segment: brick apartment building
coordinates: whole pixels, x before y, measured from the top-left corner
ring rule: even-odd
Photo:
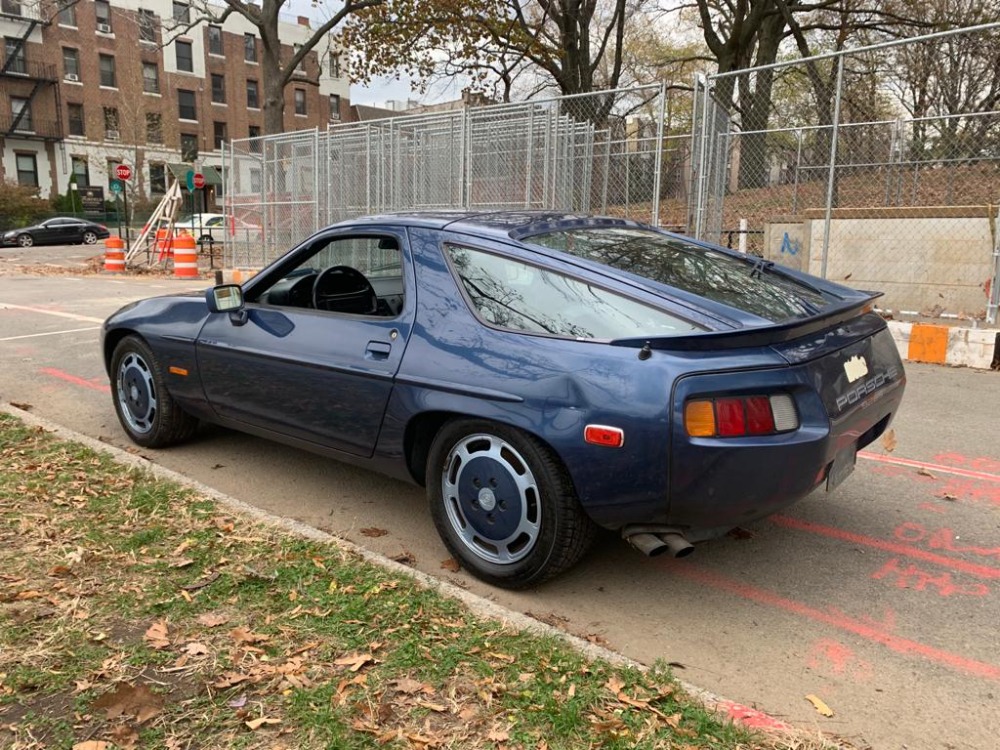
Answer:
[[[193,9],[183,0],[81,0],[60,6],[37,0],[0,0],[0,32],[4,37],[0,55],[0,179],[38,186],[44,198],[68,192],[72,175],[80,187],[102,185],[108,198],[116,164],[129,163],[135,173],[128,190],[133,199],[155,200],[165,192],[168,183],[194,166],[205,173],[213,200],[223,189],[218,177],[224,140],[261,135],[263,123],[263,82],[259,62],[262,50],[255,28],[240,15],[231,15],[222,26],[199,23],[177,36],[176,25],[196,20]],[[340,68],[340,58],[332,39],[311,51],[285,90],[285,131],[321,127],[349,116],[349,83]],[[298,44],[311,36],[308,19],[300,17],[297,23],[281,23],[283,53],[290,57]]]

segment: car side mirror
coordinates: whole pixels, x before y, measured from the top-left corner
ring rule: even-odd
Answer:
[[[209,310],[213,313],[227,312],[235,326],[245,324],[248,316],[244,306],[244,299],[241,285],[235,284],[226,284],[211,288],[206,293],[206,300]]]
[[[209,289],[206,294],[206,298],[210,311],[214,313],[238,311],[243,308],[244,300],[241,286],[237,284],[224,284]]]

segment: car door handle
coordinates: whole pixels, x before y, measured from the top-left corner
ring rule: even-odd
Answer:
[[[388,358],[391,350],[391,346],[389,343],[378,341],[369,341],[366,348],[366,359],[383,360]]]

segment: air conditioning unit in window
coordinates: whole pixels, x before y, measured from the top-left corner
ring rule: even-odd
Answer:
[[[73,73],[66,73],[64,77],[64,81],[75,82],[79,82],[80,79],[78,75]]]
[[[105,138],[109,141],[116,141],[120,140],[120,134],[118,130],[107,130]]]
[[[112,33],[112,29],[110,24],[102,23],[97,23],[97,31],[103,33],[108,34]]]

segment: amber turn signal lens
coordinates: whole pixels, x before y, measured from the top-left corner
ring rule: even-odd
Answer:
[[[688,435],[694,437],[710,437],[716,435],[716,424],[712,400],[696,400],[687,402],[685,406],[685,425]]]

